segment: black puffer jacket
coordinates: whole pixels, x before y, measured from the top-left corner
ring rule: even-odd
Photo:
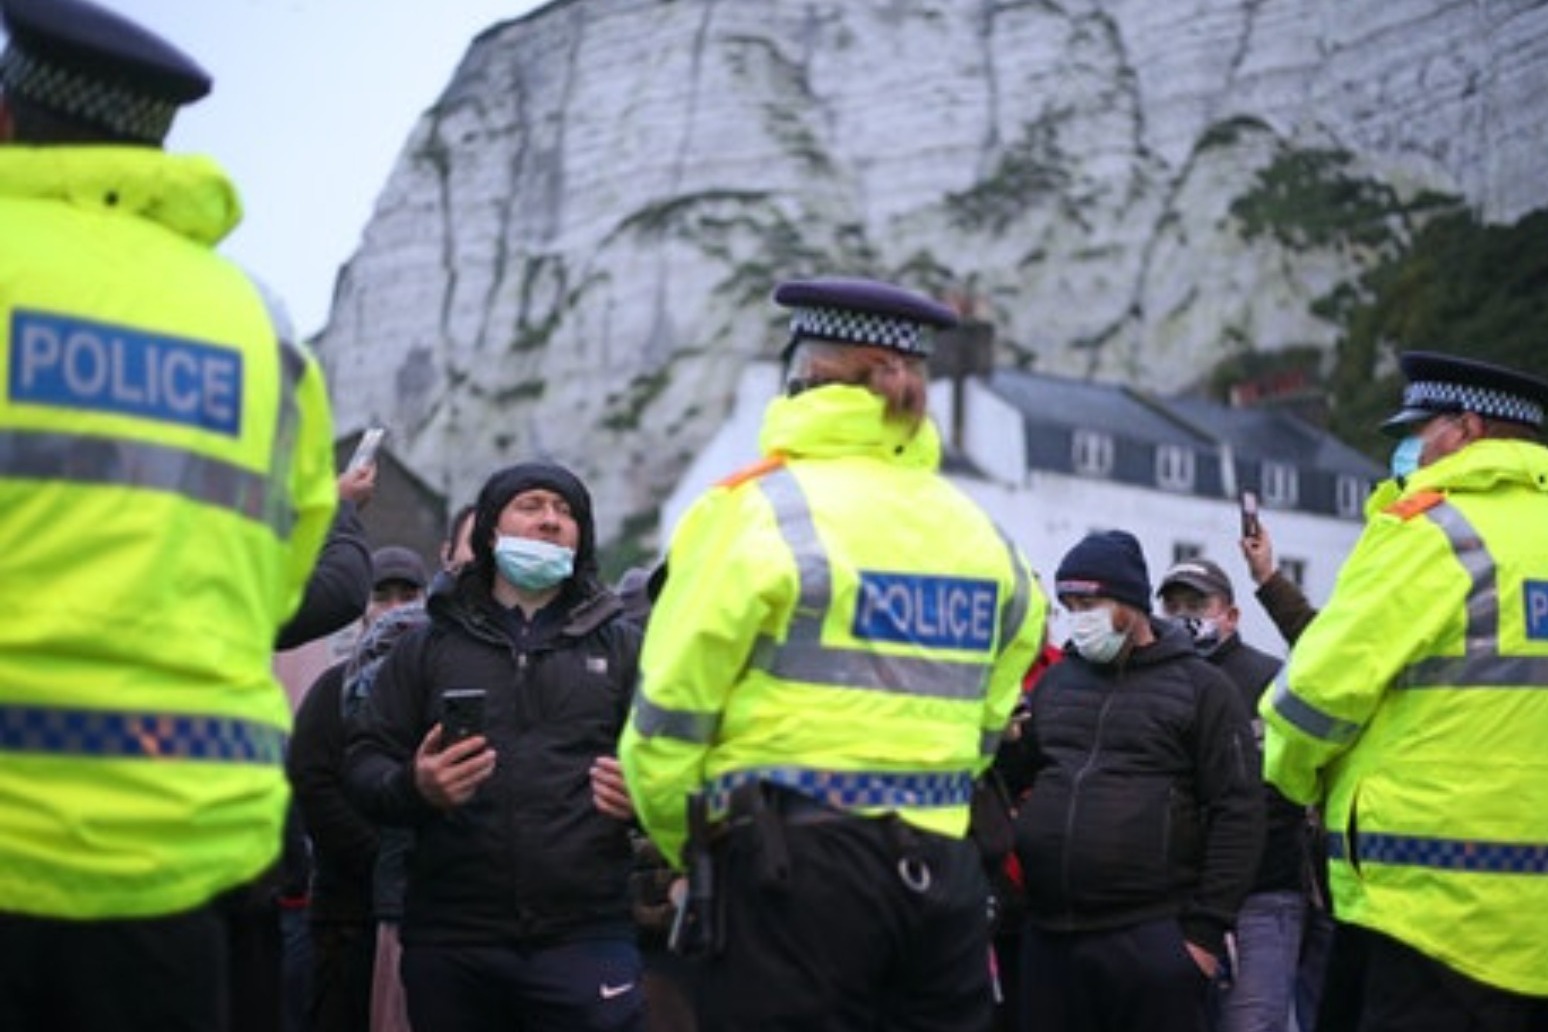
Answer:
[[[595,583],[570,593],[539,612],[516,641],[511,614],[500,610],[477,571],[467,571],[448,590],[430,596],[431,623],[406,635],[389,652],[366,699],[350,723],[346,769],[347,786],[360,807],[377,821],[416,828],[402,932],[403,943],[547,943],[602,934],[632,935],[626,889],[631,857],[627,824],[599,813],[592,800],[589,770],[596,756],[614,755],[636,678],[640,631],[622,615],[619,599]],[[464,687],[485,687],[485,732],[498,757],[495,773],[466,805],[446,814],[428,805],[413,784],[413,756],[424,736],[441,717],[443,692]]]
[[[1262,789],[1249,722],[1237,691],[1214,666],[1197,655],[1188,633],[1168,621],[1151,621],[1158,640],[1132,652],[1122,665],[1089,663],[1070,648],[1066,660],[1050,668],[1033,694],[1023,754],[1031,765],[1032,789],[1016,816],[1016,850],[1025,875],[1029,919],[1051,930],[1095,930],[1120,927],[1176,915],[1188,940],[1218,953],[1256,874],[1263,833]]]

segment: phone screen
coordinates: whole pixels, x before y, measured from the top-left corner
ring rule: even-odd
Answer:
[[[346,471],[353,471],[363,466],[375,461],[377,453],[386,433],[385,427],[370,427],[365,430],[357,447],[346,467]]]
[[[1252,538],[1258,537],[1261,532],[1258,516],[1258,502],[1256,494],[1251,491],[1244,491],[1241,495],[1240,503],[1241,523],[1241,532],[1243,537]]]
[[[484,711],[485,693],[483,689],[450,689],[444,693],[442,722],[444,744],[448,745],[475,735],[482,734],[484,730]]]

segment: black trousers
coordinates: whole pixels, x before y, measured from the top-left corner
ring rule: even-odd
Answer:
[[[1205,1032],[1212,984],[1189,954],[1179,924],[1172,917],[1137,925],[1101,931],[1079,932],[1048,932],[1029,924],[1024,927],[1021,945],[1020,1028],[1030,1032]]]
[[[783,824],[789,866],[783,880],[769,882],[760,832],[750,826],[732,827],[716,845],[715,864],[724,919],[723,949],[705,959],[700,970],[699,1028],[721,1032],[798,1030],[808,1032],[986,1032],[993,1026],[989,965],[988,887],[976,847],[970,842],[920,832],[892,819],[833,818],[819,823]]]
[[[8,1032],[225,1032],[228,1028],[228,938],[223,914],[212,905],[173,916],[143,920],[67,921],[0,913],[0,1028]]]
[[[1317,1025],[1318,1032],[1548,1032],[1548,997],[1526,997],[1475,981],[1393,938],[1359,926],[1339,923],[1335,930],[1327,983]]]
[[[307,1013],[309,1032],[369,1032],[376,946],[376,924],[373,917],[355,921],[311,921],[312,962]]]

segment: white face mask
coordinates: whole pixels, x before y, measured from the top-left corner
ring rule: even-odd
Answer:
[[[502,576],[516,587],[533,591],[542,591],[554,586],[573,574],[574,551],[566,547],[537,539],[506,536],[498,537],[494,552],[496,566]]]
[[[1093,663],[1109,663],[1120,653],[1127,639],[1127,633],[1114,629],[1111,606],[1101,606],[1096,608],[1071,612],[1071,636],[1077,652],[1084,658]]]

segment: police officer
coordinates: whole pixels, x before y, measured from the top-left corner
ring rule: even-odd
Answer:
[[[1394,453],[1392,479],[1379,487],[1368,507],[1368,525],[1340,574],[1333,596],[1296,643],[1288,669],[1260,709],[1267,722],[1266,775],[1292,800],[1325,805],[1334,911],[1339,924],[1333,958],[1365,957],[1354,998],[1334,988],[1348,980],[1331,968],[1319,1028],[1520,1030],[1548,1026],[1548,806],[1548,533],[1548,451],[1540,442],[1548,383],[1498,366],[1436,353],[1403,354],[1404,406],[1384,427],[1402,438]]]
[[[298,601],[335,507],[330,418],[320,368],[306,352],[282,340],[258,290],[211,247],[235,226],[241,212],[233,186],[209,159],[171,156],[160,148],[178,107],[208,93],[211,80],[194,61],[144,29],[83,0],[0,0],[8,42],[0,63],[0,437],[0,811],[0,1028],[212,1029],[225,1027],[224,929],[213,899],[254,879],[277,857],[287,797],[282,755],[290,708],[271,671],[272,643]]]
[[[926,412],[926,364],[936,331],[956,324],[952,311],[896,286],[864,280],[818,279],[783,283],[773,299],[791,310],[788,393],[769,404],[762,430],[763,461],[723,481],[695,503],[673,536],[668,573],[647,632],[641,687],[619,751],[626,778],[647,831],[674,864],[683,860],[690,794],[708,822],[689,847],[695,858],[711,839],[717,900],[703,901],[709,952],[702,975],[700,1026],[715,1029],[984,1029],[991,1021],[986,884],[975,848],[966,839],[972,779],[988,765],[1041,639],[1046,604],[1021,556],[980,509],[937,474],[941,438]],[[701,894],[703,865],[694,863],[690,897]]]

